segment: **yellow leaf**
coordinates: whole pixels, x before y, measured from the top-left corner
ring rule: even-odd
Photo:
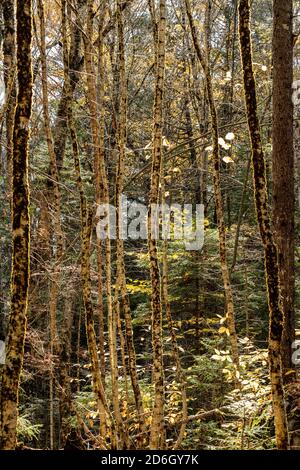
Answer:
[[[289,370],[286,372],[285,371],[285,376],[292,374],[295,374],[296,372],[297,371],[291,369]]]
[[[218,332],[221,334],[227,333],[226,332],[227,328],[223,326],[219,328]]]
[[[227,156],[225,157],[223,157],[223,161],[226,163],[234,163],[234,161],[231,157]]]

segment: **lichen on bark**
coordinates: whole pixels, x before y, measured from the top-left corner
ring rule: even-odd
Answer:
[[[13,246],[11,292],[11,307],[6,342],[6,360],[3,371],[0,402],[1,420],[1,448],[7,450],[15,449],[16,443],[16,432],[18,409],[19,384],[23,361],[27,316],[30,262],[29,257],[30,229],[29,210],[28,155],[28,147],[30,131],[29,124],[31,114],[32,96],[32,70],[31,49],[32,27],[32,7],[31,0],[18,0],[16,12],[17,26],[17,71],[18,89],[13,132],[12,197],[12,232]]]
[[[268,206],[268,200],[266,174],[266,167],[261,138],[260,128],[257,110],[256,85],[254,77],[251,44],[250,17],[250,7],[249,0],[239,0],[239,32],[242,64],[243,68],[244,89],[246,109],[252,152],[252,159],[256,213],[260,233],[264,250],[266,282],[267,287],[269,310],[269,364],[275,427],[276,441],[278,449],[288,449],[288,435],[281,367],[281,353],[280,349],[283,327],[283,312],[280,297],[279,271],[277,249],[271,227],[271,221]]]

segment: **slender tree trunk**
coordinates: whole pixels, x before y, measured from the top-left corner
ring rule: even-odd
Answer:
[[[116,181],[116,189],[115,194],[117,211],[116,216],[117,240],[117,271],[116,296],[120,294],[124,311],[125,329],[125,335],[128,357],[128,362],[130,377],[136,405],[140,429],[140,433],[144,433],[146,429],[145,425],[143,401],[138,378],[136,362],[136,356],[133,338],[132,320],[129,296],[127,291],[125,265],[124,256],[124,244],[121,232],[122,228],[120,225],[121,221],[119,210],[119,202],[123,192],[124,174],[125,154],[127,126],[127,89],[125,61],[124,35],[121,2],[118,0],[117,7],[118,39],[118,44],[119,48],[118,53],[120,81],[119,100],[119,114],[117,135],[118,143],[118,159]]]
[[[82,228],[81,239],[82,243],[81,252],[81,272],[83,295],[83,301],[85,310],[86,322],[86,331],[88,347],[91,361],[92,381],[94,394],[96,399],[99,415],[102,419],[105,411],[105,421],[109,415],[109,411],[101,378],[100,368],[97,350],[97,345],[94,324],[94,310],[91,297],[90,262],[90,242],[92,226],[92,214],[85,197],[82,183],[77,140],[75,130],[70,117],[70,131],[72,143],[75,169],[78,189],[80,196],[81,220]],[[101,426],[99,427],[104,446],[107,435],[102,435],[105,427]],[[112,425],[112,420],[110,420]]]
[[[105,204],[109,204],[109,191],[105,165],[103,147],[100,149],[99,131],[97,105],[97,93],[95,77],[95,70],[93,60],[93,1],[89,0],[87,6],[88,6],[87,25],[87,33],[84,41],[85,45],[85,61],[87,76],[88,102],[90,114],[90,122],[92,133],[94,157],[95,178],[95,182],[102,185],[97,189],[99,196]],[[116,313],[113,308],[112,295],[111,270],[111,247],[109,221],[108,222],[108,235],[105,241],[106,263],[106,288],[108,311],[109,344],[111,372],[112,392],[112,400],[117,429],[121,441],[120,446],[122,447],[125,436],[122,429],[123,427],[119,403],[118,370],[117,341],[116,337],[117,329],[117,324]]]
[[[54,126],[54,145],[57,162],[58,172],[62,169],[63,165],[67,135],[68,122],[67,113],[69,102],[73,97],[73,95],[80,78],[80,72],[82,71],[84,63],[83,57],[81,52],[82,42],[82,32],[76,20],[72,22],[71,13],[69,9],[70,33],[70,48],[68,53],[69,71],[69,76],[64,81],[63,87],[60,98],[58,108],[56,119]],[[86,0],[76,0],[77,14],[78,16],[86,5]]]
[[[71,340],[72,336],[72,327],[74,319],[73,309],[74,303],[74,287],[72,281],[67,284],[64,299],[64,314],[60,336],[60,362],[59,366],[60,380],[60,418],[61,422],[60,435],[60,447],[64,447],[70,428],[69,420],[72,410],[72,399],[70,377]]]
[[[2,190],[3,202],[8,199],[11,204],[12,182],[12,169],[13,147],[13,134],[14,118],[16,99],[16,33],[15,16],[15,9],[14,0],[3,0],[2,5],[4,27],[3,36],[3,60],[5,91],[5,102],[1,110],[0,117],[0,125],[2,125],[2,118],[6,117],[6,144],[5,148],[6,160],[6,170],[4,164],[1,170],[1,177],[3,169],[3,177]],[[5,286],[1,284],[1,296],[3,299],[0,309],[0,336],[1,340],[5,340],[7,325],[7,298]],[[1,241],[1,251],[11,253],[11,241],[4,238]],[[9,273],[9,269],[2,263],[0,276],[4,278]],[[7,224],[7,218],[11,217],[11,212],[6,218],[3,213],[2,223]]]
[[[189,22],[195,49],[198,59],[203,69],[205,77],[207,93],[210,109],[212,129],[213,152],[212,150],[214,167],[213,172],[213,177],[215,201],[219,238],[219,248],[221,268],[225,295],[226,317],[229,331],[232,359],[236,369],[236,384],[238,385],[239,360],[238,343],[235,322],[233,296],[230,277],[230,273],[227,260],[226,239],[226,234],[222,196],[221,192],[220,169],[220,165],[218,123],[217,113],[214,100],[214,95],[212,83],[210,67],[208,62],[209,58],[209,53],[206,61],[201,50],[199,41],[195,25],[192,14],[190,0],[185,0],[187,14]]]
[[[114,424],[111,418],[106,398],[101,376],[100,367],[97,351],[97,345],[94,324],[94,310],[91,298],[90,259],[90,242],[92,226],[92,214],[87,202],[82,181],[79,154],[79,148],[73,118],[73,113],[71,103],[71,99],[67,99],[68,106],[68,110],[67,114],[73,153],[76,181],[80,199],[81,229],[81,275],[83,295],[83,300],[85,312],[87,343],[91,361],[92,381],[93,388],[100,419],[105,411],[105,424],[108,417],[112,428],[112,433],[111,437],[113,444],[115,440],[113,430]],[[68,49],[66,31],[65,0],[62,1],[62,19],[63,39],[64,61],[64,73],[66,85],[68,83],[69,72]],[[100,436],[102,439],[103,448],[105,448],[106,433],[104,434],[106,427],[101,422],[100,429]],[[69,83],[69,94],[71,92]]]
[[[60,99],[54,128],[55,144],[55,151],[57,159],[57,163],[59,172],[63,166],[67,133],[67,116],[68,100],[72,99],[74,93],[78,84],[84,64],[85,57],[82,54],[82,30],[77,21],[72,21],[71,16],[69,14],[71,26],[70,30],[71,42],[69,54],[69,79],[72,92],[68,91],[68,83],[64,81]],[[102,38],[106,36],[112,29],[115,23],[115,16],[113,15],[102,30]],[[76,0],[75,7],[78,16],[80,15],[82,10],[86,7],[87,0]],[[123,1],[122,7],[122,11],[126,9],[133,0]],[[104,2],[102,11],[104,12],[106,7],[105,2]],[[72,10],[68,4],[70,13]]]
[[[254,180],[255,199],[257,218],[265,256],[265,267],[268,296],[270,321],[269,330],[269,361],[276,440],[278,449],[288,449],[288,435],[281,367],[281,353],[280,349],[283,325],[283,312],[280,297],[278,254],[271,228],[270,216],[268,208],[268,203],[265,160],[262,148],[260,129],[257,111],[256,86],[253,69],[251,43],[250,20],[250,9],[249,0],[240,0],[239,7],[239,28],[241,52],[244,80],[245,99],[248,123],[252,149],[252,160]]]
[[[204,167],[200,164],[199,160],[203,161],[203,154],[199,157],[193,140],[194,134],[190,110],[189,107],[189,98],[188,94],[184,102],[187,138],[189,139],[189,148],[191,163],[194,170],[196,174],[195,187],[195,204],[201,204],[203,194],[202,190],[203,188],[201,184],[204,181],[201,177],[201,173],[203,174],[199,167]],[[195,329],[196,348],[199,348],[200,342],[199,343],[200,327],[200,320],[201,308],[199,300],[200,292],[200,271],[199,268],[195,280],[195,314],[196,318]],[[199,250],[195,254],[196,259],[196,263],[199,267],[202,254]],[[186,86],[188,90],[188,81],[186,81]],[[185,13],[182,17],[186,18]],[[162,185],[164,184],[164,180],[162,180]]]
[[[230,80],[225,81],[223,89],[224,96],[223,97],[223,103],[220,112],[220,121],[219,119],[220,125],[231,124],[234,115],[233,110],[234,84],[235,51],[235,49],[237,22],[236,0],[229,1],[225,8],[225,17],[227,25],[226,24],[227,29],[225,51],[225,70],[230,73]],[[224,182],[223,199],[226,205],[227,213],[227,224],[229,230],[231,227],[231,191],[229,186],[233,171],[232,165],[226,165],[221,168],[221,172]],[[211,24],[211,10],[212,4],[211,0],[207,0],[209,5],[208,23]],[[233,148],[228,149],[228,156],[232,157]]]
[[[159,17],[157,27],[156,66],[156,79],[154,109],[153,122],[153,147],[152,160],[151,185],[149,201],[148,226],[148,240],[150,263],[150,271],[152,290],[151,296],[152,314],[152,330],[153,364],[154,402],[152,416],[152,420],[150,438],[150,449],[162,449],[164,446],[164,381],[163,358],[162,331],[162,306],[160,288],[160,274],[156,240],[152,225],[152,205],[159,203],[159,185],[161,168],[162,150],[163,105],[164,80],[165,72],[165,52],[166,30],[166,7],[165,0],[160,0],[159,9]]]
[[[273,201],[273,215],[274,233],[278,251],[279,274],[284,318],[284,323],[281,347],[282,351],[282,366],[283,380],[288,381],[296,377],[292,374],[286,374],[294,368],[292,361],[292,343],[295,338],[295,318],[294,305],[295,271],[294,251],[295,247],[294,232],[294,160],[293,137],[293,109],[292,94],[293,72],[293,0],[273,0],[273,42],[272,46],[273,56],[273,133],[272,137]]]
[[[16,65],[16,45],[15,4],[14,0],[3,0],[2,9],[3,9],[4,29],[3,52],[4,79],[5,83],[6,99],[6,150],[7,172],[7,185],[9,197],[11,199],[12,169],[13,147],[13,136],[14,116],[16,100],[16,79],[15,75]]]
[[[241,228],[243,220],[244,210],[245,210],[244,206],[247,193],[248,182],[249,178],[251,163],[251,158],[249,155],[248,159],[245,176],[244,177],[243,187],[240,205],[238,215],[237,225],[234,245],[233,252],[233,256],[230,271],[232,273],[235,267],[237,259],[238,253],[238,249],[240,233]]]
[[[187,396],[186,389],[185,380],[181,363],[175,328],[174,327],[171,310],[171,306],[169,298],[169,287],[168,252],[168,242],[165,238],[163,242],[162,263],[162,275],[161,279],[162,285],[162,295],[165,308],[165,314],[171,338],[171,341],[173,357],[176,369],[176,377],[181,395],[182,405],[182,413],[181,424],[178,436],[173,448],[174,450],[179,448],[184,438],[186,426],[188,418]],[[164,177],[164,170],[162,166],[161,190],[162,196],[162,205],[166,205]]]
[[[19,385],[24,353],[24,343],[26,331],[30,263],[29,258],[30,225],[29,216],[28,152],[29,134],[29,123],[31,114],[32,94],[31,40],[32,36],[32,7],[31,0],[17,0],[17,67],[18,87],[17,104],[15,116],[13,136],[13,193],[12,197],[13,239],[12,279],[11,284],[11,307],[6,344],[6,361],[2,375],[1,398],[1,448],[7,450],[16,448],[16,431],[18,411],[18,401]]]
[[[43,0],[38,0],[38,13],[40,25],[40,38],[37,37],[40,54],[42,73],[43,116],[44,118],[44,126],[50,162],[51,178],[53,191],[50,193],[54,211],[54,215],[52,227],[53,240],[55,244],[54,249],[54,259],[51,276],[49,299],[50,325],[50,348],[51,362],[49,374],[50,386],[50,449],[54,449],[54,409],[53,405],[54,397],[54,391],[53,382],[55,373],[53,361],[53,357],[59,352],[59,342],[57,328],[57,304],[60,287],[60,260],[63,254],[64,244],[62,227],[61,226],[61,198],[58,177],[57,165],[49,113],[47,76],[46,45],[45,40],[46,36],[45,25],[45,17]]]
[[[80,368],[81,370],[80,361],[80,350],[81,334],[82,314],[82,309],[80,305],[78,316],[77,334],[76,341],[76,355],[77,369],[76,373],[77,383],[77,393],[79,393],[81,389],[80,374]]]
[[[147,3],[148,3],[148,7],[152,23],[153,41],[154,41],[155,53],[157,53],[158,37],[158,31],[157,14],[156,10],[155,1],[153,0],[148,0]]]
[[[48,100],[47,69],[45,36],[46,38],[44,11],[44,5],[42,0],[38,0],[38,12],[40,23],[40,41],[39,46],[41,59],[42,73],[43,114],[44,118],[44,126],[50,162],[51,174],[53,190],[52,192],[53,196],[52,198],[54,210],[53,232],[55,243],[55,253],[53,271],[53,280],[51,281],[50,298],[50,320],[52,324],[53,345],[56,346],[57,340],[56,313],[59,288],[60,271],[58,262],[61,258],[63,253],[64,241],[63,233],[61,225],[61,197],[60,193],[58,172],[54,148],[53,136],[50,124],[49,105]]]
[[[100,14],[98,30],[98,58],[97,81],[97,103],[99,134],[99,147],[98,151],[95,155],[95,160],[94,164],[95,168],[95,183],[96,203],[100,204],[103,199],[103,194],[101,178],[101,172],[100,161],[104,161],[105,155],[104,149],[105,147],[105,116],[104,112],[105,108],[104,96],[105,86],[105,68],[104,45],[103,31],[105,12],[107,6],[105,1],[102,6],[102,9]],[[104,335],[104,318],[103,295],[103,288],[104,284],[103,279],[103,242],[97,236],[97,259],[98,281],[98,306],[99,328],[99,340],[100,362],[101,372],[103,384],[105,387],[105,358]]]

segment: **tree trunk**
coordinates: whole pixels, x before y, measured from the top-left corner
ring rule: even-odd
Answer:
[[[182,420],[178,436],[173,448],[175,450],[180,447],[185,435],[186,423],[188,419],[188,412],[187,397],[185,379],[181,363],[175,328],[172,317],[170,300],[169,299],[169,280],[168,257],[168,242],[165,238],[163,242],[162,253],[162,275],[161,279],[162,285],[162,296],[165,309],[165,314],[171,338],[172,354],[176,369],[176,377],[181,395],[182,405]],[[161,180],[162,206],[166,204],[165,192],[164,173],[163,163],[162,166],[162,176]]]
[[[66,287],[64,298],[64,313],[62,325],[60,333],[60,361],[59,365],[60,385],[60,420],[61,424],[60,433],[60,447],[64,447],[68,435],[70,431],[70,424],[69,420],[72,410],[72,400],[70,376],[71,341],[72,335],[72,327],[74,320],[74,316],[73,312],[74,306],[74,296],[75,292],[72,280],[70,280]]]
[[[162,449],[164,446],[164,381],[163,358],[162,331],[162,308],[160,288],[160,274],[156,240],[152,228],[152,204],[159,204],[159,185],[161,168],[162,150],[163,105],[164,78],[165,76],[165,51],[166,29],[166,7],[165,0],[160,0],[156,50],[156,80],[153,119],[153,147],[152,160],[151,185],[149,201],[148,224],[148,240],[150,263],[150,271],[152,290],[151,294],[152,316],[152,330],[153,364],[154,402],[153,407],[150,440],[150,449]]]
[[[53,407],[54,393],[53,381],[55,372],[53,362],[53,356],[59,352],[59,342],[57,330],[57,305],[60,287],[60,260],[63,254],[64,244],[64,239],[61,224],[61,198],[58,177],[57,165],[52,132],[50,124],[47,77],[46,46],[45,40],[46,36],[45,25],[45,17],[43,0],[38,0],[38,13],[40,25],[40,39],[37,38],[40,53],[42,73],[42,79],[43,111],[45,133],[50,160],[51,180],[53,189],[50,193],[50,199],[53,205],[54,215],[52,226],[52,232],[54,243],[54,258],[51,273],[49,300],[50,328],[50,361],[51,361],[49,374],[50,388],[50,449],[54,449],[54,411]]]
[[[73,153],[76,181],[80,199],[81,231],[81,273],[83,300],[85,311],[86,331],[88,347],[91,361],[92,384],[99,414],[103,422],[103,413],[105,413],[105,419],[110,418],[110,423],[113,431],[114,424],[111,418],[102,381],[98,356],[96,338],[94,326],[94,310],[91,298],[90,259],[90,242],[92,226],[92,214],[87,202],[82,181],[79,154],[79,148],[73,118],[72,101],[68,97],[67,102],[69,103],[67,113]],[[66,85],[69,83],[69,93],[71,93],[70,83],[68,81],[69,74],[68,65],[68,51],[66,31],[65,12],[65,3],[63,0],[62,6],[63,45],[64,53],[64,72]],[[106,419],[105,426],[101,422],[100,431],[100,436],[102,439],[102,445],[105,449],[106,433]],[[112,432],[111,436],[112,442],[116,441]]]
[[[4,29],[3,52],[3,58],[4,74],[6,97],[6,104],[7,108],[6,113],[6,144],[7,176],[7,183],[9,198],[11,198],[12,171],[13,137],[13,128],[16,99],[16,79],[15,75],[16,65],[15,61],[16,53],[16,43],[15,20],[15,9],[14,0],[3,0],[2,9],[3,9]]]
[[[3,0],[2,5],[4,27],[3,40],[3,60],[5,91],[5,103],[1,110],[0,121],[2,125],[2,116],[4,117],[6,112],[6,177],[5,175],[6,184],[2,183],[2,190],[3,204],[5,199],[11,202],[12,180],[13,137],[14,118],[16,98],[16,43],[15,7],[13,0]],[[6,290],[1,281],[1,292],[0,294],[3,299],[2,306],[0,306],[0,336],[1,340],[5,339],[7,327],[7,309],[5,305],[8,299],[5,294]],[[1,239],[1,251],[8,252],[11,256],[11,240]],[[0,276],[4,278],[10,272],[3,262],[1,267]],[[3,224],[7,223],[7,218],[3,216],[1,221]],[[5,171],[3,167],[3,173],[3,177]]]
[[[270,319],[269,332],[269,361],[276,440],[278,449],[288,449],[288,435],[281,367],[281,353],[280,349],[283,325],[283,312],[280,300],[279,270],[277,249],[271,229],[271,225],[268,204],[265,160],[262,148],[260,129],[257,111],[256,86],[253,70],[251,43],[250,20],[250,9],[249,0],[240,0],[239,7],[239,29],[241,52],[244,80],[245,102],[252,149],[252,159],[256,210],[258,223],[265,254],[265,267]]]
[[[103,198],[103,180],[101,172],[99,154],[103,155],[104,145],[104,137],[100,126],[103,126],[103,122],[104,116],[103,115],[98,123],[97,95],[93,60],[93,47],[92,43],[93,39],[93,10],[92,3],[88,1],[87,36],[84,41],[85,47],[85,62],[87,75],[88,103],[90,114],[90,124],[92,133],[92,137],[94,158],[95,180],[96,192],[96,202],[99,204],[102,195]],[[98,300],[99,324],[103,327],[103,310],[102,287],[102,250],[101,243],[97,242],[97,250],[98,278],[98,294],[101,290]],[[101,434],[105,435],[106,430],[105,429],[106,424],[105,419],[105,411],[103,408],[100,415],[101,428],[102,426]],[[102,348],[102,358],[100,359],[102,380],[104,379],[103,361],[104,359],[104,351]],[[100,331],[101,344],[103,345],[102,341],[104,332]],[[100,37],[98,41],[102,41]]]
[[[57,162],[58,171],[62,170],[67,136],[68,119],[67,116],[69,101],[72,100],[74,92],[78,83],[84,63],[81,52],[82,42],[82,32],[77,22],[77,21],[72,22],[70,17],[69,19],[71,24],[70,31],[71,40],[70,41],[70,49],[68,53],[69,75],[64,81],[61,97],[59,102],[55,125],[54,126],[54,145]],[[87,0],[77,0],[77,15],[79,15]]]
[[[85,46],[85,61],[87,77],[88,103],[90,114],[90,124],[92,133],[92,137],[94,157],[95,179],[96,183],[100,184],[100,188],[96,188],[100,198],[99,201],[109,204],[109,190],[104,159],[104,149],[100,147],[97,105],[97,93],[95,75],[95,69],[93,61],[93,0],[88,1],[87,29],[84,42]],[[108,235],[105,241],[106,277],[106,288],[108,311],[108,320],[109,342],[111,373],[112,391],[112,400],[117,429],[121,441],[125,438],[122,428],[123,426],[119,403],[118,370],[117,341],[116,337],[117,325],[116,313],[113,307],[112,297],[111,266],[111,246],[109,222],[108,223]],[[119,445],[122,447],[122,441]]]
[[[1,397],[1,448],[7,450],[16,448],[16,431],[18,411],[18,399],[19,385],[24,353],[24,343],[26,331],[30,263],[29,256],[30,227],[29,214],[28,154],[29,133],[29,123],[31,114],[32,94],[31,40],[32,36],[32,7],[31,0],[17,0],[17,69],[18,87],[17,104],[15,116],[13,136],[13,167],[12,171],[13,181],[12,209],[13,227],[13,249],[11,295],[11,307],[6,344],[6,360],[2,376]]]
[[[213,172],[213,177],[216,211],[219,239],[219,250],[221,267],[225,296],[226,316],[230,339],[232,359],[236,370],[236,385],[238,385],[239,361],[238,343],[236,331],[234,309],[233,296],[230,277],[230,273],[227,260],[226,239],[226,233],[223,204],[221,191],[220,170],[220,165],[218,123],[217,113],[214,100],[214,95],[212,83],[211,74],[209,63],[209,45],[208,48],[208,57],[206,61],[202,53],[196,29],[192,15],[190,0],[185,0],[187,14],[189,22],[196,54],[204,72],[208,99],[210,108],[212,130],[213,152],[212,150],[214,167]]]
[[[295,247],[294,232],[294,165],[293,132],[293,109],[292,94],[293,72],[293,0],[273,0],[273,42],[272,46],[273,56],[273,119],[272,142],[273,151],[272,155],[273,197],[273,219],[275,240],[278,248],[278,255],[279,273],[284,319],[282,342],[282,366],[283,380],[288,381],[296,377],[292,374],[286,374],[294,368],[292,362],[292,343],[295,338],[295,318],[294,305],[295,271],[294,251]]]
[[[103,413],[105,413],[105,430],[106,428],[106,420],[109,415],[109,411],[101,378],[100,368],[97,350],[97,346],[94,325],[94,311],[91,296],[90,263],[90,242],[92,226],[92,214],[87,204],[86,198],[84,194],[80,168],[79,155],[77,140],[73,125],[70,116],[70,130],[73,149],[74,162],[78,189],[80,195],[81,221],[82,226],[81,231],[81,273],[83,297],[83,301],[85,310],[86,328],[87,341],[91,362],[92,381],[93,389],[97,403],[99,417],[103,419]],[[102,421],[100,429],[102,440],[102,444],[105,449],[105,440],[107,436],[102,434],[104,427]],[[112,425],[112,420],[110,420]]]
[[[98,32],[98,58],[97,81],[97,103],[99,134],[99,149],[95,156],[95,160],[94,164],[95,170],[95,183],[96,203],[100,204],[103,199],[103,194],[101,178],[101,168],[100,164],[105,158],[105,103],[104,99],[105,89],[105,65],[104,44],[103,31],[106,3],[107,2],[103,2],[99,23]],[[98,286],[98,306],[99,328],[99,339],[100,361],[101,372],[103,384],[105,387],[105,363],[104,330],[104,318],[103,295],[103,242],[97,236],[97,252]]]
[[[117,251],[117,269],[116,296],[120,294],[124,311],[126,348],[127,346],[129,372],[135,400],[141,435],[146,431],[145,424],[143,401],[137,373],[136,354],[133,339],[132,319],[129,296],[127,291],[125,265],[124,256],[124,243],[121,234],[119,203],[123,190],[125,157],[127,126],[127,90],[125,60],[124,35],[121,2],[118,0],[117,7],[118,38],[119,52],[118,56],[119,64],[119,78],[120,86],[118,107],[119,111],[117,131],[118,149],[118,161],[116,175],[116,187],[115,196],[117,212],[116,211]]]

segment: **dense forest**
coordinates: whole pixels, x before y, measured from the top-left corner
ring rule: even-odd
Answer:
[[[300,1],[287,0],[0,0],[0,450],[81,450],[300,450],[300,282],[298,266],[300,253]]]

